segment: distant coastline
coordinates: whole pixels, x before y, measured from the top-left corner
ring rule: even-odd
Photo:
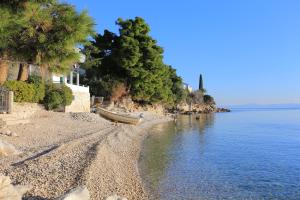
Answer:
[[[230,109],[262,109],[300,109],[300,104],[296,104],[297,103],[293,104],[252,104],[234,105],[225,105],[220,107],[226,107]]]

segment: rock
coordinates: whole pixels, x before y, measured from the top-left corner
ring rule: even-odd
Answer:
[[[2,128],[0,131],[0,135],[9,136],[17,137],[17,134],[11,131],[6,128]]]
[[[72,190],[65,195],[57,199],[58,200],[90,200],[90,195],[88,189],[84,186],[80,187],[79,187]]]
[[[0,128],[6,128],[6,124],[5,121],[2,120],[4,119],[0,119]]]
[[[2,175],[0,175],[0,200],[21,200],[24,193],[25,193],[31,188],[27,186],[13,186],[11,183],[11,182],[10,178]]]
[[[127,198],[118,196],[119,195],[115,195],[107,197],[107,199],[105,200],[127,200]]]
[[[217,108],[216,112],[231,112],[231,110],[230,109],[222,108]]]
[[[18,136],[15,132],[11,132],[11,136],[14,137],[18,137]]]
[[[82,121],[96,123],[103,122],[103,119],[98,115],[100,114],[90,113],[70,113],[70,115],[73,120]]]
[[[12,145],[6,142],[0,140],[0,157],[12,155],[16,155],[20,153],[20,151],[19,151]]]

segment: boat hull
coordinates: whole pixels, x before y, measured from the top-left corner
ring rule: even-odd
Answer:
[[[128,115],[116,113],[116,112],[109,111],[105,109],[101,108],[98,108],[98,113],[105,118],[106,118],[113,121],[118,122],[124,123],[137,125],[138,124],[142,121],[142,118]]]

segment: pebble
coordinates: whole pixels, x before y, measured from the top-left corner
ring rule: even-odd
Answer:
[[[114,196],[110,196],[105,200],[127,200],[127,198],[118,196],[119,195],[112,195]]]

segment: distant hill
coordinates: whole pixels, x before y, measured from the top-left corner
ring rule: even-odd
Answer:
[[[296,109],[300,109],[300,103],[298,104],[251,104],[235,105],[231,105],[223,106],[231,109],[244,108],[254,108],[252,109],[258,108],[262,109],[265,108],[269,108],[269,109],[273,108],[276,109],[274,108],[282,109],[287,108],[291,109],[295,108]]]

